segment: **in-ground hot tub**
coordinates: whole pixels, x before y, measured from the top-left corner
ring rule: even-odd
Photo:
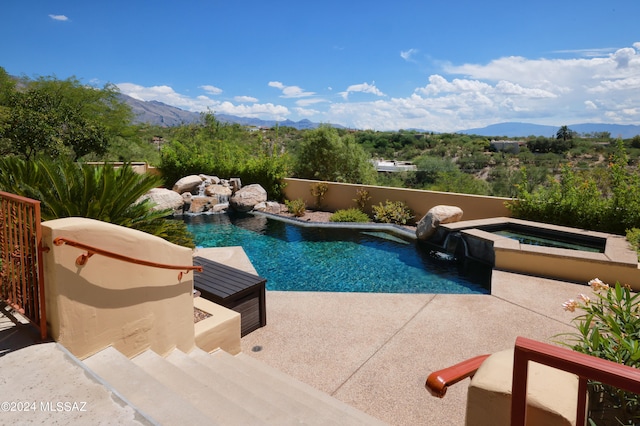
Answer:
[[[487,219],[466,221],[440,225],[433,237],[425,242],[430,246],[446,252],[474,259],[489,264],[496,269],[564,280],[585,283],[597,277],[608,283],[618,282],[629,284],[636,290],[640,290],[640,278],[637,255],[623,236],[503,217]]]

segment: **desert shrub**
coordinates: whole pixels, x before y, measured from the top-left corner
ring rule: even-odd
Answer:
[[[358,205],[359,210],[364,210],[368,201],[372,198],[369,194],[369,191],[364,188],[360,188],[356,190],[356,196],[357,197],[352,200]]]
[[[338,210],[331,215],[329,219],[332,222],[368,222],[371,220],[367,214],[356,208],[351,208],[349,209]]]
[[[392,201],[386,200],[385,204],[380,203],[377,205],[372,206],[374,214],[374,220],[378,222],[387,223],[400,224],[404,225],[414,218],[411,211],[405,203],[401,201]]]
[[[285,204],[289,213],[290,213],[297,217],[300,217],[304,215],[306,211],[306,206],[304,200],[300,198],[295,200],[285,200]]]
[[[626,237],[628,241],[632,247],[638,254],[638,258],[640,261],[640,228],[633,228],[629,230],[628,230],[626,234]]]
[[[560,179],[552,182],[548,187],[533,187],[527,182],[526,173],[523,173],[523,183],[517,186],[517,199],[508,205],[514,216],[519,218],[624,235],[629,228],[640,227],[640,174],[628,165],[629,159],[620,140],[609,164],[605,179],[596,178],[594,174],[580,174],[565,166],[561,171]]]
[[[315,197],[316,201],[316,208],[320,208],[324,200],[324,195],[328,192],[329,188],[328,184],[324,182],[317,182],[310,185],[310,189],[311,195]]]

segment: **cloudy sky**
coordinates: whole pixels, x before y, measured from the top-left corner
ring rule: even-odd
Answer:
[[[479,1],[379,0],[267,1],[233,1],[203,0],[165,1],[5,0],[0,17],[0,66],[12,75],[71,77],[93,85],[116,84],[123,93],[142,100],[156,100],[191,111],[204,111],[279,120],[308,120],[363,129],[392,130],[414,128],[447,132],[512,121],[561,126],[587,122],[640,124],[640,31],[637,24],[640,0],[575,0],[523,2],[496,0]]]

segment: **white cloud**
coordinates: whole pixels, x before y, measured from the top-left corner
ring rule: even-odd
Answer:
[[[288,118],[296,120],[308,117],[311,121],[340,124],[354,128],[389,130],[414,128],[444,132],[480,127],[495,123],[513,121],[558,125],[586,122],[605,122],[625,124],[640,124],[640,43],[635,43],[630,47],[612,50],[590,57],[580,54],[573,58],[557,59],[542,58],[530,59],[519,56],[497,58],[486,63],[453,64],[440,62],[441,69],[425,77],[424,83],[409,93],[387,95],[378,89],[375,82],[351,85],[338,97],[328,98],[296,86],[288,86],[278,81],[269,81],[268,86],[283,92],[276,103],[248,104],[248,98],[236,97],[233,102],[220,102],[206,96],[190,97],[177,93],[167,86],[142,87],[127,83],[119,85],[123,93],[145,100],[154,99],[192,111],[202,111],[208,108],[215,112],[263,118],[281,119]],[[368,100],[364,95],[356,100],[355,93],[371,94],[377,96]],[[322,90],[325,94],[333,92],[326,87]]]
[[[315,104],[330,102],[326,99],[320,98],[306,98],[304,99],[300,99],[295,102],[297,106],[304,107]]]
[[[217,87],[210,85],[203,85],[198,87],[200,88],[206,92],[213,95],[218,95],[222,93],[224,91],[223,90]]]
[[[254,97],[248,96],[236,96],[232,99],[234,99],[234,101],[244,103],[254,103],[258,102],[258,99]]]
[[[252,117],[266,119],[283,120],[291,114],[287,106],[275,105],[271,103],[246,105],[242,104],[238,105],[228,101],[223,102],[214,100],[206,96],[202,95],[192,98],[174,91],[175,90],[167,85],[146,87],[130,83],[119,83],[117,86],[123,94],[127,95],[142,101],[150,101],[154,100],[189,111],[197,112],[210,111],[217,113],[236,115],[246,117]]]
[[[366,83],[352,85],[347,88],[346,91],[338,93],[346,100],[347,100],[350,93],[355,93],[357,92],[373,94],[379,96],[387,96],[379,90],[375,85],[375,81],[373,84],[369,84],[365,82]]]
[[[418,53],[418,50],[413,48],[410,49],[406,51],[402,51],[400,52],[400,56],[406,61],[410,61],[412,60],[412,56]]]
[[[51,14],[47,15],[52,19],[58,21],[67,21],[70,19],[66,16],[64,15],[60,15]]]
[[[268,83],[269,86],[279,89],[283,92],[281,97],[286,98],[298,98],[311,96],[315,95],[315,92],[306,92],[301,88],[297,86],[286,86],[282,83],[277,81],[273,81]]]

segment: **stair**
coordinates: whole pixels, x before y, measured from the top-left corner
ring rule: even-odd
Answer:
[[[103,383],[151,422],[164,425],[200,424],[206,425],[372,425],[384,423],[274,369],[248,356],[241,354],[234,356],[220,350],[210,354],[197,348],[188,354],[175,349],[168,357],[164,358],[149,350],[130,360],[113,348],[108,348],[84,360],[85,364],[98,378]]]

